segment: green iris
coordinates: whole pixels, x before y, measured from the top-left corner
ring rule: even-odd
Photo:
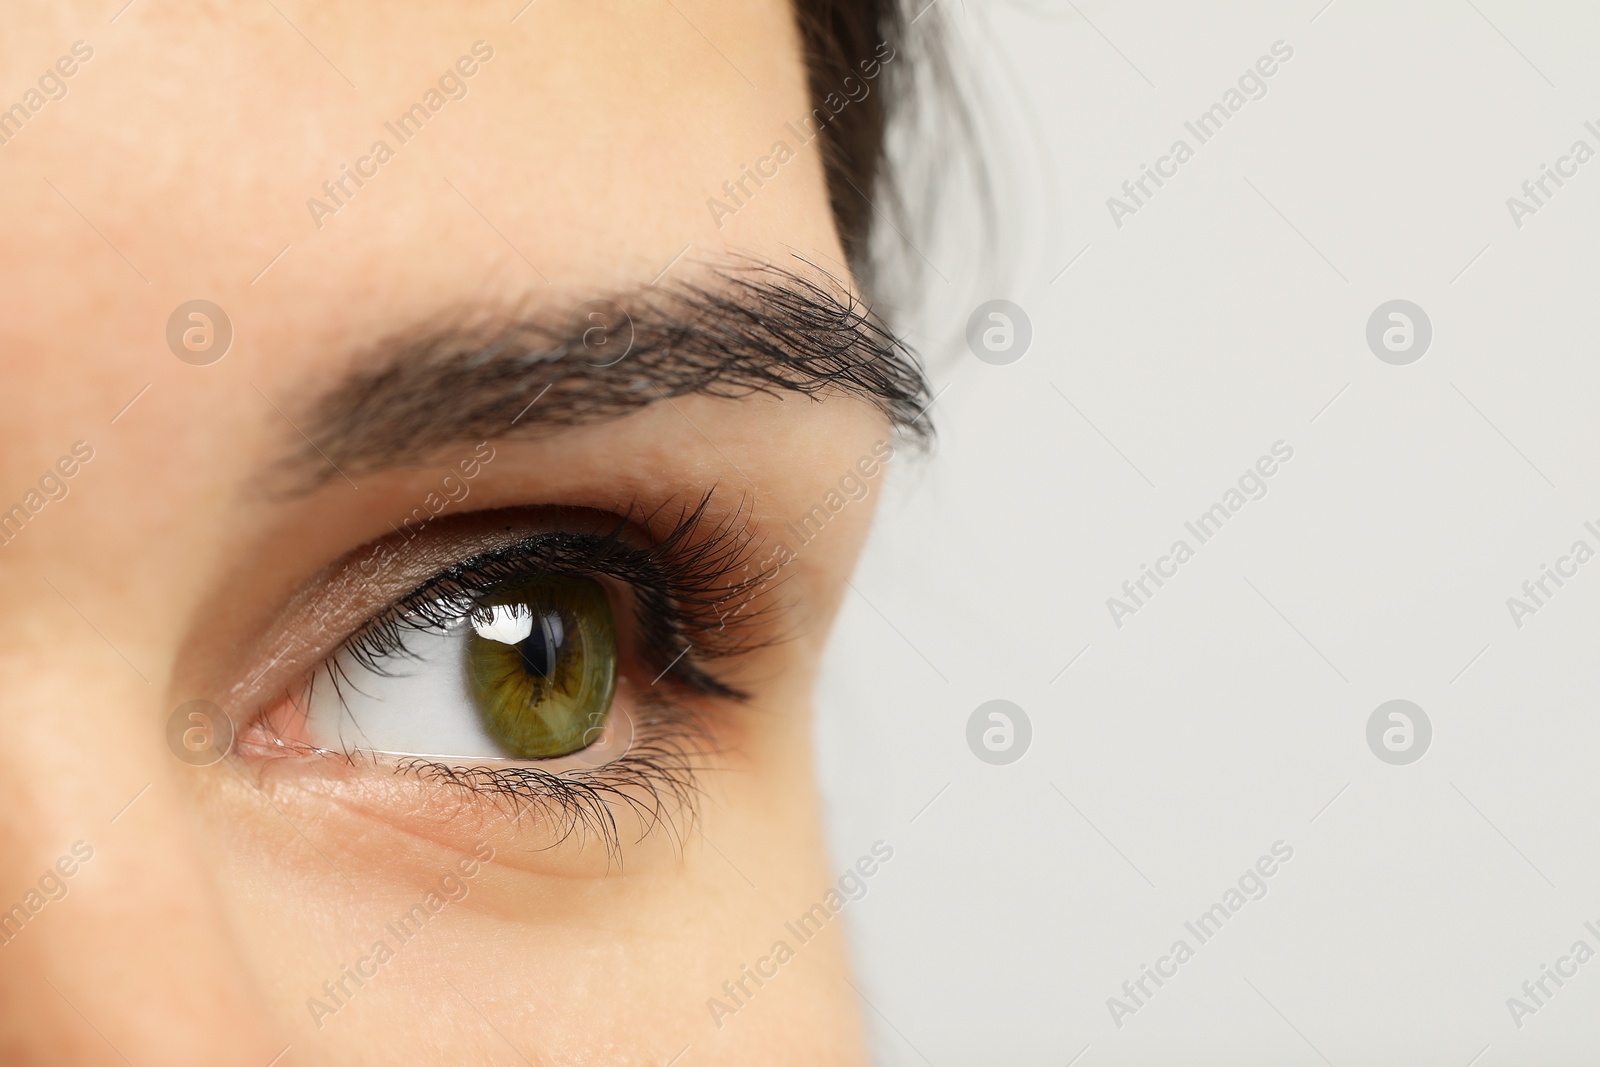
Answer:
[[[474,612],[468,637],[467,668],[472,693],[489,732],[516,758],[535,759],[558,757],[584,748],[599,739],[614,695],[618,653],[614,621],[605,589],[594,579],[568,576],[546,576],[518,582],[495,593]]]

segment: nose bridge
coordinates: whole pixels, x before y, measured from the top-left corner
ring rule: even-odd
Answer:
[[[86,641],[69,628],[38,641],[19,634],[0,663],[0,1064],[266,1064],[281,1049],[235,942],[190,814],[194,793],[184,787],[185,767],[167,750],[160,695],[85,627]]]

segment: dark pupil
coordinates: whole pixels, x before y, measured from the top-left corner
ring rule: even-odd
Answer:
[[[566,635],[561,617],[558,613],[550,612],[537,616],[531,634],[517,645],[524,668],[534,677],[548,678],[555,672]]]

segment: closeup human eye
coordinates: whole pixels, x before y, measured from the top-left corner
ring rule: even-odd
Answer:
[[[759,647],[778,613],[773,603],[756,606],[773,586],[775,574],[752,563],[757,544],[740,510],[712,519],[709,496],[682,511],[662,536],[651,538],[632,520],[588,515],[572,526],[514,535],[438,569],[365,619],[313,668],[284,687],[241,731],[240,758],[259,763],[281,758],[413,775],[427,788],[507,798],[522,804],[557,804],[571,826],[609,826],[611,806],[644,804],[668,821],[689,812],[696,764],[708,756],[717,713],[744,702],[745,692],[721,678],[721,664]],[[369,546],[345,563],[346,573],[363,574],[363,564],[399,558]],[[331,596],[350,595],[336,584]]]

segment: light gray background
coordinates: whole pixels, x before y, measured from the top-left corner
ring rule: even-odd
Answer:
[[[940,0],[984,87],[1002,208],[1019,235],[997,280],[963,281],[963,238],[929,244],[928,308],[901,323],[935,364],[940,445],[932,460],[898,461],[818,692],[820,759],[837,870],[882,837],[896,855],[846,913],[876,1055],[882,1064],[1566,1064],[1600,1053],[1600,958],[1590,962],[1518,1030],[1505,1000],[1600,924],[1600,718],[1597,714],[1600,559],[1516,629],[1505,600],[1600,520],[1595,335],[1600,158],[1516,229],[1505,200],[1600,123],[1600,16],[1591,5],[1467,2],[969,4]],[[1105,603],[1280,438],[1295,457],[1138,615],[1116,629]],[[1271,883],[1119,1030],[1105,1004],[1279,838],[1296,850]],[[1159,154],[1279,38],[1295,56],[1137,215],[1114,227],[1104,201]],[[1035,338],[1021,362],[993,367],[964,352],[965,315],[991,296],[1026,308]],[[1433,320],[1433,347],[1413,366],[1386,366],[1365,345],[1368,314],[1394,297],[1417,301]],[[1364,740],[1372,709],[1395,697],[1415,701],[1432,717],[1432,749],[1409,767],[1380,763]],[[1000,697],[1032,717],[1032,749],[1012,766],[987,766],[966,748],[965,725],[974,707]]]

